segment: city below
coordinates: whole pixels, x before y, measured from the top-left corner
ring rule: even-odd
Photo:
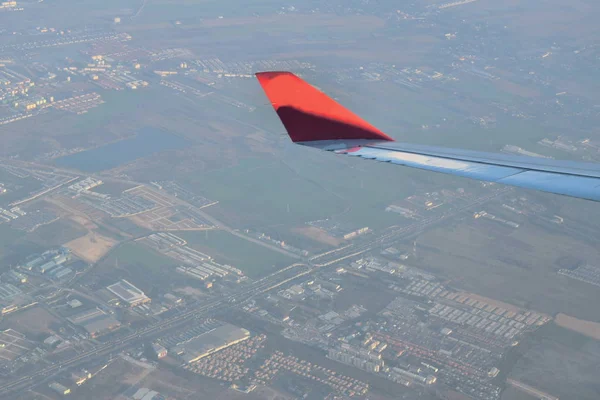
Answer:
[[[518,400],[597,399],[600,358],[600,262],[600,206],[595,203],[342,157],[292,145],[254,77],[257,71],[292,70],[401,141],[459,147],[536,157],[600,162],[597,20],[598,6],[586,1],[500,4],[484,0],[444,1],[310,1],[294,4],[278,0],[250,1],[243,7],[230,1],[142,0],[74,1],[0,1],[0,376],[0,398],[25,400],[66,398],[136,400],[233,399]]]

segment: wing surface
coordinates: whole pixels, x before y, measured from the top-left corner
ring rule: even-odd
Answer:
[[[341,154],[470,178],[537,190],[596,201],[600,201],[600,164],[555,160],[422,145],[399,143],[297,76],[289,72],[262,72],[255,74],[293,142],[303,145]]]

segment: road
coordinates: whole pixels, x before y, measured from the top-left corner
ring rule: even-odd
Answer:
[[[228,226],[200,209],[177,197],[170,195],[167,191],[158,190],[150,185],[135,181],[122,179],[109,176],[112,181],[139,186],[143,186],[147,190],[169,198],[175,204],[179,204],[191,208],[200,215],[216,227],[240,238],[298,260],[304,260],[302,256],[279,247],[242,233]],[[2,163],[24,169],[30,168],[43,170],[54,173],[61,173],[76,176],[69,183],[81,177],[79,171],[63,168],[59,168],[38,163],[11,160],[7,160],[0,158],[0,164]],[[79,211],[69,208],[66,211],[82,216],[87,219],[92,220],[89,216]],[[19,204],[35,200],[40,198],[43,194],[38,194],[30,198],[18,202]],[[106,178],[101,174],[88,173],[87,176],[101,180]],[[44,196],[55,190],[65,185],[65,183],[44,192]],[[97,221],[93,221],[105,228],[114,231],[115,229],[105,224],[99,224]],[[64,209],[68,208],[64,204],[56,202],[54,204]],[[118,234],[123,234],[119,230]],[[50,199],[45,200],[52,202]]]
[[[159,322],[108,343],[99,345],[70,359],[39,370],[29,375],[18,378],[4,384],[0,385],[0,396],[5,396],[13,392],[36,383],[65,369],[75,367],[97,357],[101,357],[119,351],[140,341],[160,334],[165,331],[189,322],[196,318],[204,317],[216,312],[224,310],[250,298],[277,288],[289,282],[307,275],[314,271],[314,268],[310,268],[304,264],[296,263],[257,281],[237,292],[211,300],[194,309],[183,312],[168,319]]]
[[[442,215],[424,219],[408,226],[392,229],[370,241],[355,245],[351,245],[312,257],[310,261],[310,267],[287,277],[288,272],[296,268],[307,265],[300,263],[296,263],[254,282],[249,286],[231,295],[212,300],[195,309],[187,311],[166,320],[158,322],[146,328],[142,329],[116,341],[98,346],[58,365],[52,365],[30,375],[12,381],[0,386],[0,395],[4,395],[32,384],[34,378],[42,379],[51,375],[63,368],[70,368],[85,362],[94,357],[98,357],[121,350],[139,340],[158,335],[162,332],[175,326],[183,324],[193,318],[202,317],[235,305],[239,302],[274,289],[290,281],[310,274],[318,269],[331,265],[371,250],[375,247],[382,247],[387,246],[398,240],[412,236],[435,224],[439,223],[509,192],[513,188],[504,188],[491,194],[479,197],[461,207],[452,210]]]
[[[525,384],[519,381],[511,379],[507,379],[507,383],[516,388],[538,399],[545,400],[559,400],[559,398],[551,395],[547,393],[533,387]]]
[[[401,228],[391,229],[372,239],[314,256],[310,259],[309,266],[301,263],[294,264],[260,279],[232,294],[220,296],[205,303],[196,308],[181,313],[168,319],[156,323],[111,342],[97,346],[57,365],[52,365],[41,369],[29,375],[21,377],[0,385],[0,397],[16,391],[32,385],[55,374],[65,368],[71,368],[84,363],[94,358],[104,356],[121,350],[141,340],[156,336],[167,330],[186,323],[194,318],[205,317],[213,313],[233,306],[240,302],[255,296],[277,288],[291,281],[310,274],[316,270],[358,255],[378,247],[388,246],[397,241],[418,234],[428,227],[432,226],[509,192],[512,188],[503,188],[491,194],[477,198],[464,205],[439,216],[430,217]],[[234,235],[296,258],[302,257],[275,246],[250,237],[228,227],[204,212],[200,211],[203,216],[216,226]],[[179,204],[183,203],[180,199],[176,199]]]
[[[464,205],[448,211],[440,216],[429,217],[404,227],[392,229],[373,239],[361,243],[349,245],[342,248],[317,255],[310,258],[310,262],[319,267],[331,265],[366,252],[378,247],[387,247],[392,245],[399,240],[405,239],[420,233],[427,228],[440,223],[446,220],[483,204],[502,195],[512,191],[513,189],[509,187],[505,187],[490,194],[476,198]]]

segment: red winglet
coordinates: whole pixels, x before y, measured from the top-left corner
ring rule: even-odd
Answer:
[[[261,72],[256,74],[258,80],[286,129],[293,142],[300,142],[324,140],[361,139],[383,141],[392,141],[394,140],[320,91],[290,72]]]

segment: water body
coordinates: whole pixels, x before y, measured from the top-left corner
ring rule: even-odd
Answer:
[[[119,166],[164,150],[172,150],[185,148],[189,143],[187,140],[175,135],[159,129],[149,127],[141,129],[135,137],[123,140],[93,149],[70,155],[58,158],[55,162],[57,166],[88,172],[96,172],[111,169]]]

